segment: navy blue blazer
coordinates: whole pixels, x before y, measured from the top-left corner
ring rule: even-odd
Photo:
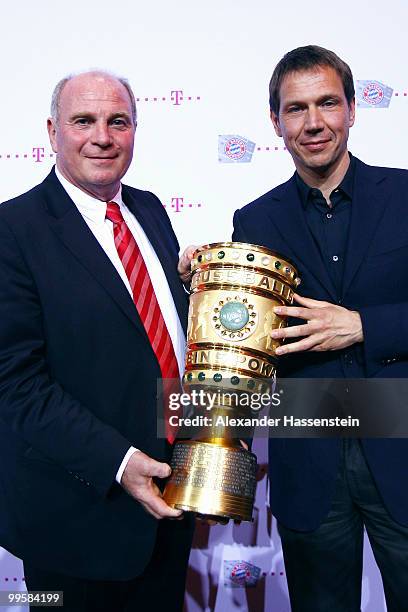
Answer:
[[[168,459],[167,443],[156,436],[156,394],[160,368],[130,295],[117,272],[56,177],[52,170],[48,177],[34,189],[0,206],[0,544],[16,555],[39,567],[90,579],[130,579],[142,571],[149,559],[154,545],[157,522],[115,482],[116,472],[129,446],[133,445],[159,460]],[[156,252],[167,277],[180,319],[185,326],[188,302],[177,273],[178,243],[165,210],[158,199],[151,193],[123,186],[123,200],[140,223]]]
[[[263,245],[289,257],[297,267],[302,281],[299,291],[301,295],[340,304],[361,314],[365,342],[350,348],[333,352],[301,353],[280,358],[277,376],[307,378],[361,378],[365,377],[408,378],[408,233],[408,170],[370,167],[356,159],[351,219],[341,295],[337,294],[308,227],[294,177],[259,198],[235,213],[233,240]],[[269,468],[272,512],[287,527],[305,531],[317,528],[329,511],[333,494],[341,447],[340,439],[271,439],[269,443]],[[408,526],[408,489],[405,485],[408,465],[408,439],[364,439],[363,444],[364,452],[385,505],[395,520]]]

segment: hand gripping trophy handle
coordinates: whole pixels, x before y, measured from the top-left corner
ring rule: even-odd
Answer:
[[[274,306],[292,304],[294,291],[300,282],[294,265],[278,253],[257,245],[233,242],[208,244],[197,249],[191,262],[192,276],[185,374],[183,378],[183,388],[188,393],[194,389],[212,393],[224,399],[212,407],[212,422],[218,421],[215,417],[232,413],[236,416],[242,414],[241,397],[269,391],[276,368],[275,348],[281,343],[271,338],[270,331],[287,325],[285,319],[274,314]],[[256,486],[257,456],[243,448],[239,441],[232,438],[227,427],[212,426],[201,439],[178,441],[175,445],[171,464],[172,473],[164,492],[164,500],[173,507],[221,519],[251,520]]]

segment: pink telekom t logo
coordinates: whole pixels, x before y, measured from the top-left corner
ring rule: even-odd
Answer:
[[[172,100],[176,100],[174,102],[174,105],[180,105],[182,100],[183,100],[183,90],[175,90],[171,91]],[[174,93],[174,98],[173,96]]]
[[[172,199],[171,197],[172,207],[173,207],[175,208],[175,212],[180,212],[180,210],[183,206],[184,198],[182,197],[173,197]]]
[[[44,157],[44,147],[33,147],[32,151],[33,153],[33,157],[35,158],[35,162],[42,162]]]

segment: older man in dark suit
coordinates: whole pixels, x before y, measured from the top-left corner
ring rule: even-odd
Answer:
[[[155,195],[120,184],[132,160],[136,120],[135,98],[127,81],[102,72],[89,72],[61,80],[54,93],[48,130],[57,165],[38,187],[0,206],[0,543],[23,560],[28,590],[63,590],[66,609],[78,612],[159,609],[182,610],[185,575],[192,533],[191,520],[165,504],[156,480],[170,474],[168,441],[156,437],[157,379],[177,379],[183,367],[187,299],[177,272],[178,244],[166,213]]]

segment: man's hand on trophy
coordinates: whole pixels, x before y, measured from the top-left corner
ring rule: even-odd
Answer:
[[[162,498],[162,494],[159,488],[155,483],[153,478],[166,478],[171,474],[171,469],[169,465],[165,463],[161,463],[153,459],[141,451],[136,451],[131,456],[122,475],[121,484],[128,494],[141,503],[147,512],[151,514],[157,519],[168,518],[179,518],[182,514],[181,510],[174,509],[167,505]]]
[[[184,251],[179,260],[178,267],[178,272],[182,282],[186,284],[190,282],[191,278],[191,261],[194,253],[198,247],[194,245],[189,245]]]
[[[280,356],[301,351],[329,351],[341,349],[364,341],[361,318],[359,313],[331,303],[303,297],[295,294],[294,299],[301,306],[281,306],[273,308],[276,314],[306,320],[305,324],[279,329],[271,331],[271,338],[283,340],[294,338],[303,338],[298,341],[286,344],[276,349],[276,354]]]

